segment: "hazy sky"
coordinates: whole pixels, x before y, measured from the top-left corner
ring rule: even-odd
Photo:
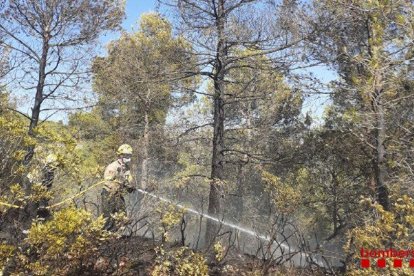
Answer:
[[[134,26],[139,18],[140,14],[144,12],[150,11],[155,9],[156,0],[127,0],[126,13],[126,19],[123,24],[123,27],[128,30],[131,30],[131,27]]]
[[[123,28],[127,31],[132,31],[133,28],[136,27],[141,14],[147,12],[155,10],[156,0],[127,0],[126,11],[126,17],[122,25]],[[106,35],[101,38],[101,40],[105,45],[108,41],[118,38],[119,34],[112,33]]]

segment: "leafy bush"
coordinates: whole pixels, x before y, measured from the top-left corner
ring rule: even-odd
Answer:
[[[102,229],[105,221],[103,217],[95,219],[90,213],[84,210],[72,208],[69,208],[56,212],[51,220],[46,222],[34,221],[22,246],[15,250],[16,258],[16,263],[15,272],[28,273],[38,275],[64,275],[76,273],[93,267],[99,246],[104,241],[109,239],[113,235]],[[3,254],[8,252],[7,247],[4,247]]]
[[[208,267],[205,259],[201,254],[195,253],[190,249],[186,247],[181,247],[177,249],[167,250],[166,251],[162,245],[156,249],[157,256],[154,267],[151,273],[152,276],[184,275],[189,276],[195,276],[208,275]]]

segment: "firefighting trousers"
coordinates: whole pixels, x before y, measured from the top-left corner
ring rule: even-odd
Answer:
[[[118,193],[116,194],[111,193],[104,189],[103,189],[101,194],[102,204],[102,213],[106,221],[104,228],[106,230],[110,231],[114,231],[114,232],[118,230],[116,224],[115,220],[113,219],[111,215],[122,212],[126,213],[126,208],[125,201],[122,195]]]

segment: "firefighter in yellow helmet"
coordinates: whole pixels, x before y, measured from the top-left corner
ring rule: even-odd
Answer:
[[[101,194],[102,198],[102,211],[103,215],[106,219],[105,229],[111,231],[116,231],[117,229],[114,220],[111,215],[121,212],[126,213],[126,208],[124,196],[126,191],[130,193],[134,191],[135,189],[132,182],[132,176],[130,170],[131,157],[133,152],[131,146],[127,144],[122,144],[117,151],[118,159],[107,166],[104,173],[105,184]]]

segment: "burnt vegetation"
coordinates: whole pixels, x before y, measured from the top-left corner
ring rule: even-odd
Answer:
[[[125,16],[125,0],[72,0],[0,0],[0,274],[11,275],[341,275],[413,273],[406,259],[402,268],[360,268],[360,249],[412,249],[414,230],[414,91],[414,21],[413,1],[360,0],[280,1],[241,0],[158,0],[155,12],[143,13],[133,31],[122,30],[121,25]],[[116,150],[123,143],[133,147],[131,168],[133,192],[125,196],[127,211],[113,214],[116,231],[105,231],[101,197],[104,168],[116,159]],[[101,37],[110,32],[114,38],[103,51],[99,44]]]

